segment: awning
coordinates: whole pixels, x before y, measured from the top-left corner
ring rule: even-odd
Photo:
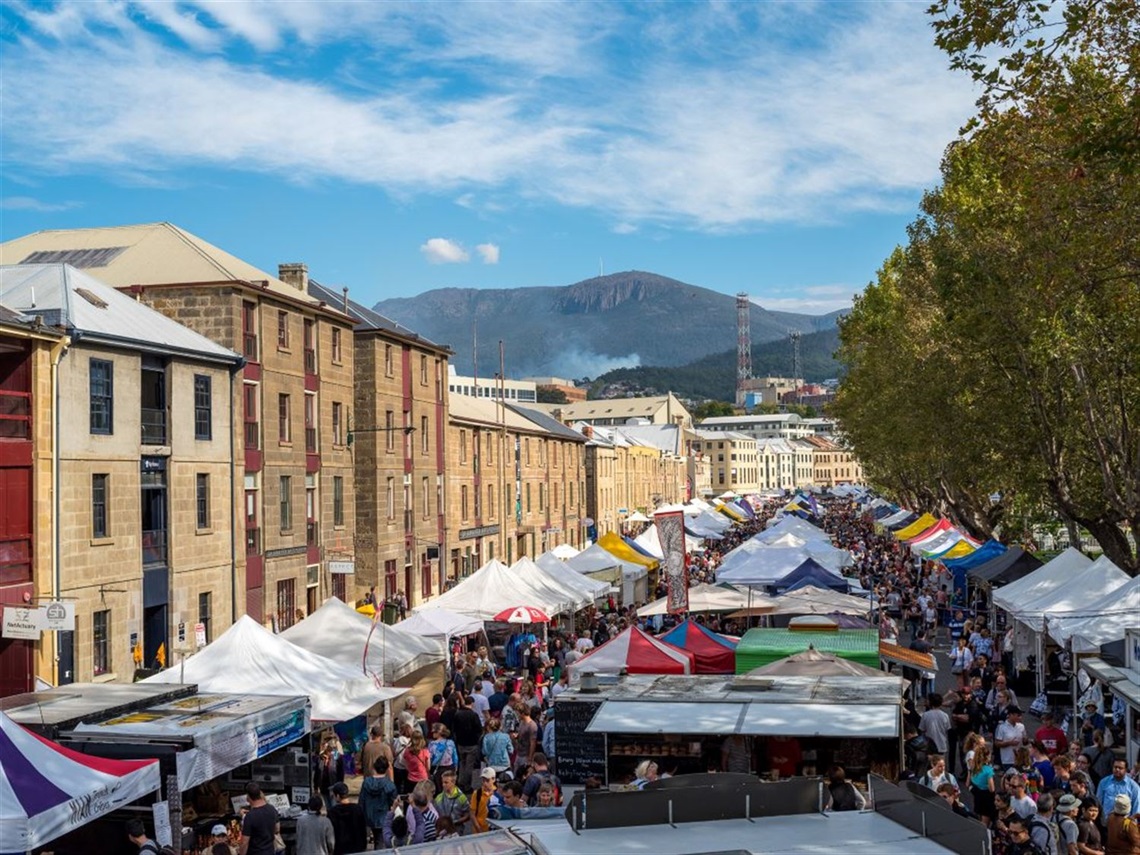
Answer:
[[[1107,663],[1099,657],[1080,659],[1080,665],[1089,675],[1106,684],[1112,684],[1129,678],[1122,670]]]
[[[889,662],[903,666],[933,672],[938,670],[935,657],[931,654],[917,651],[887,642],[880,641],[879,646],[880,658]]]
[[[658,701],[605,701],[585,731],[592,733],[654,734],[678,734],[803,736],[858,738],[896,738],[899,734],[900,709],[897,704],[859,704],[720,702],[672,702]]]
[[[786,704],[750,703],[747,708],[739,733],[750,735],[870,738],[897,738],[899,734],[900,707],[896,705],[872,704]]]
[[[590,733],[650,733],[730,735],[738,732],[740,721],[747,704],[722,702],[688,702],[666,703],[658,701],[605,701],[585,730]]]

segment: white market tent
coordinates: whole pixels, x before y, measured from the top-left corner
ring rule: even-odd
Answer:
[[[416,671],[447,658],[444,648],[438,641],[388,626],[360,613],[334,596],[303,620],[282,632],[281,637],[307,650],[335,661],[363,674],[367,648],[367,674],[379,676],[385,682],[390,684]]]
[[[562,543],[555,546],[550,552],[554,554],[559,560],[565,560],[574,557],[580,550],[566,543]]]
[[[496,559],[492,559],[454,587],[435,598],[428,604],[419,608],[416,612],[426,608],[443,608],[461,614],[487,621],[503,611],[520,606],[530,606],[541,610],[552,616],[570,610],[572,606],[563,595],[557,593],[544,586],[536,586]]]
[[[1046,618],[1048,634],[1063,646],[1071,639],[1073,653],[1099,653],[1100,645],[1124,639],[1126,629],[1140,625],[1140,576],[1131,579],[1122,586],[1085,605],[1078,610],[1058,614],[1051,611]]]
[[[822,588],[813,585],[809,585],[781,595],[774,600],[775,606],[773,614],[803,615],[807,614],[822,615],[837,613],[866,617],[872,607],[869,602],[858,597]]]
[[[1061,615],[1083,612],[1086,607],[1126,584],[1130,577],[1104,555],[1072,576],[1068,583],[1051,589],[1035,598],[1021,600],[1011,614],[1018,620],[1040,630],[1047,615]]]
[[[660,543],[659,534],[655,525],[648,528],[633,540],[640,547],[650,553],[659,560],[665,560]],[[685,533],[685,548],[687,553],[700,550],[699,539]]]
[[[727,559],[717,571],[717,581],[737,585],[767,586],[776,584],[809,559],[813,559],[838,578],[842,578],[837,568],[831,566],[823,559],[813,555],[805,548],[792,548],[769,547],[755,549],[741,554],[730,563]]]
[[[98,818],[159,790],[162,785],[158,759],[134,760],[106,759],[77,752],[28,731],[0,711],[0,851],[24,853],[36,849]]]
[[[526,556],[521,556],[509,569],[516,574],[527,584],[536,590],[549,591],[554,596],[560,597],[563,601],[571,603],[571,611],[577,611],[593,604],[595,599],[593,591],[586,592],[579,584],[572,584],[561,576],[546,571],[537,565],[535,561]],[[585,578],[562,566],[577,580]]]
[[[1072,583],[1078,574],[1094,562],[1074,547],[1070,547],[1033,572],[1022,578],[995,590],[993,596],[994,604],[1009,613],[1016,615],[1017,610],[1024,604],[1032,601],[1063,585]]]
[[[451,638],[475,634],[483,630],[483,620],[455,612],[430,604],[417,610],[405,620],[395,623],[393,628],[407,633],[411,633],[434,639],[441,639],[445,644]]]
[[[844,564],[849,562],[850,554],[846,551],[818,541],[810,541],[799,547],[767,545],[753,537],[725,555],[717,573],[733,569],[744,564],[754,564],[756,556],[763,555],[762,562],[777,564],[785,557],[788,562],[798,556],[799,560],[792,568],[810,557],[829,569],[838,573]]]
[[[308,696],[312,703],[312,719],[316,721],[345,721],[362,714],[378,703],[398,697],[407,691],[401,688],[379,687],[373,679],[330,659],[304,649],[269,631],[248,616],[244,615],[222,635],[183,662],[148,678],[144,682],[197,684],[202,692],[245,692],[263,695]]]
[[[822,539],[830,542],[830,537],[823,529],[795,515],[786,515],[778,519],[774,518],[770,520],[761,534],[766,538],[779,536],[786,533],[791,533],[805,540]]]
[[[717,612],[739,610],[750,605],[754,608],[759,609],[775,605],[775,601],[761,595],[754,594],[750,596],[747,591],[741,591],[716,585],[703,583],[690,588],[688,592],[689,605],[687,612],[692,613]],[[668,597],[664,597],[641,607],[637,612],[638,617],[664,615],[668,613]]]
[[[648,571],[644,565],[624,561],[595,543],[585,549],[573,558],[564,563],[578,573],[594,575],[616,585],[620,581],[623,600],[629,604],[646,598],[648,583]]]
[[[576,572],[566,565],[564,561],[557,558],[552,550],[534,559],[534,563],[541,571],[554,578],[557,582],[579,592],[589,598],[590,602],[606,595],[609,591],[610,587],[609,583]]]
[[[883,526],[889,526],[902,521],[912,514],[911,510],[906,509],[901,509],[895,513],[879,521],[879,524]]]

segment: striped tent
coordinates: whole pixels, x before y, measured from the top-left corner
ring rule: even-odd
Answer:
[[[158,790],[160,786],[159,760],[111,760],[87,755],[71,750],[28,731],[0,712],[0,852],[23,853],[41,846],[104,815]]]
[[[632,626],[568,667],[573,675],[591,671],[601,674],[620,674],[624,669],[627,674],[695,674],[695,661],[692,653],[653,637],[636,627]]]

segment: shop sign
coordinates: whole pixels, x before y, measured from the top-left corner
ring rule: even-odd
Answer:
[[[42,626],[42,611],[35,607],[13,606],[5,606],[3,610],[2,629],[1,635],[5,638],[39,641],[43,627]]]
[[[306,730],[306,717],[303,710],[297,710],[283,718],[271,723],[257,727],[256,731],[257,741],[257,757],[262,757],[281,747],[290,743],[303,736]]]
[[[205,623],[197,623],[194,628],[195,634],[195,640],[196,646],[200,648],[205,646],[207,644]]]
[[[306,554],[308,550],[308,546],[296,546],[292,547],[280,548],[266,551],[264,556],[268,559],[287,557]]]
[[[155,830],[155,840],[161,846],[171,846],[173,842],[172,830],[170,820],[169,803],[165,800],[155,802],[152,806],[152,814]]]
[[[43,614],[43,629],[47,630],[70,631],[75,631],[75,603],[53,601],[41,606]]]
[[[348,560],[330,560],[328,564],[329,570],[331,574],[350,575],[354,574],[354,561]]]
[[[495,535],[500,532],[500,526],[497,524],[459,530],[459,540],[475,539],[482,537]]]

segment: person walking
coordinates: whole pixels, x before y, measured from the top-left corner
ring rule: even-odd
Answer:
[[[296,855],[333,855],[335,844],[334,830],[329,818],[322,814],[323,800],[320,795],[312,795],[308,801],[307,808],[297,820],[295,849]]]
[[[370,775],[362,781],[359,799],[359,803],[364,814],[366,824],[370,828],[374,847],[379,849],[383,839],[383,830],[386,816],[398,799],[398,790],[389,776],[390,770],[388,760],[381,756],[376,759]]]

